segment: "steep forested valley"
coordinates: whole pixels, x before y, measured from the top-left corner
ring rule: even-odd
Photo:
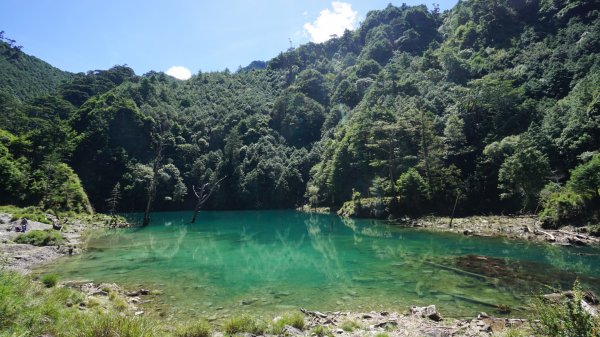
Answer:
[[[25,53],[3,34],[0,55],[0,204],[39,205],[47,210],[80,212],[105,211],[114,206],[119,211],[143,210],[151,193],[155,210],[193,209],[196,199],[193,189],[223,179],[204,208],[214,209],[258,209],[291,208],[306,204],[337,209],[347,202],[352,206],[365,198],[380,200],[387,213],[397,216],[417,216],[425,214],[489,214],[540,213],[546,225],[551,226],[597,220],[600,201],[600,4],[597,0],[464,0],[448,11],[402,5],[369,12],[359,28],[319,44],[311,43],[290,49],[265,62],[257,61],[235,71],[198,73],[185,82],[155,71],[138,76],[127,65],[75,74],[63,72]]]

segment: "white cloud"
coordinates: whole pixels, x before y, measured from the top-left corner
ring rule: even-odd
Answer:
[[[173,66],[167,70],[166,74],[174,77],[181,80],[185,80],[189,79],[192,75],[191,71],[188,69],[182,66]]]
[[[329,40],[333,34],[341,36],[346,29],[353,30],[357,23],[357,11],[353,11],[351,4],[342,2],[335,1],[332,2],[333,12],[329,9],[325,9],[321,11],[319,17],[314,22],[304,24],[304,28],[310,36],[312,42],[320,43]]]

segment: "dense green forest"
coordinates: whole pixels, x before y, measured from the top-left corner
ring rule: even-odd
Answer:
[[[387,212],[396,215],[448,214],[455,209],[457,214],[539,212],[548,226],[596,220],[600,204],[600,2],[596,0],[460,0],[453,9],[445,12],[423,6],[393,6],[369,12],[359,28],[320,44],[310,43],[287,51],[266,62],[255,61],[240,70],[197,74],[182,82],[161,73],[152,72],[139,76],[126,66],[77,74],[62,73],[2,41],[0,55],[0,203],[38,204],[46,208],[81,211],[108,210],[119,195],[118,211],[143,210],[151,194],[156,210],[191,209],[197,200],[191,188],[225,178],[204,207],[215,209],[289,208],[304,204],[339,208],[347,201],[358,203],[364,197],[386,200]]]

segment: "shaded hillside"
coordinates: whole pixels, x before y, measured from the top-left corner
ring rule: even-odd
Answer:
[[[320,44],[311,43],[286,51],[264,64],[257,61],[237,72],[199,73],[187,81],[178,81],[159,72],[136,76],[129,68],[121,67],[79,75],[50,95],[22,104],[5,95],[0,106],[10,117],[4,129],[13,133],[3,142],[7,176],[29,176],[35,185],[35,172],[62,160],[75,170],[96,209],[106,209],[106,200],[117,184],[122,196],[121,210],[142,210],[153,180],[157,187],[155,206],[159,209],[190,208],[194,201],[192,187],[227,177],[207,206],[214,208],[280,208],[305,204],[339,207],[345,202],[363,197],[398,197],[390,210],[397,214],[450,213],[455,205],[459,214],[545,210],[548,223],[587,218],[598,209],[600,179],[595,172],[600,144],[600,22],[597,1],[529,0],[470,0],[444,13],[421,6],[389,6],[383,10],[371,11],[358,29]],[[23,185],[22,202],[39,200],[44,195],[31,196]],[[41,133],[39,125],[53,126]],[[9,197],[14,189],[3,186]],[[53,141],[64,136],[69,142]]]

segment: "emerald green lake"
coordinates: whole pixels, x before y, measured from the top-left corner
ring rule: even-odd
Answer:
[[[494,306],[501,304],[510,306],[515,314],[532,294],[549,291],[546,285],[570,288],[576,277],[587,287],[600,293],[600,259],[596,255],[600,250],[588,248],[567,248],[490,238],[477,238],[451,234],[441,234],[389,225],[379,221],[343,219],[332,215],[310,214],[288,211],[238,211],[234,212],[201,212],[196,224],[189,224],[190,212],[153,213],[151,226],[139,229],[120,229],[96,233],[89,239],[89,250],[80,255],[62,259],[42,270],[59,274],[62,280],[89,280],[97,282],[113,282],[134,288],[142,287],[162,291],[157,300],[173,315],[227,315],[236,312],[247,312],[259,315],[271,315],[302,307],[314,310],[403,310],[409,306],[435,304],[448,316],[473,315],[480,311],[498,314]]]

